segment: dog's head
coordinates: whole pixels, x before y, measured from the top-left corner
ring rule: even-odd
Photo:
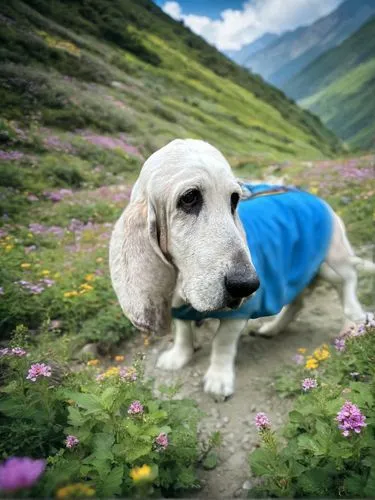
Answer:
[[[112,282],[124,312],[138,328],[149,331],[166,332],[170,326],[170,313],[172,297],[178,282],[178,293],[183,301],[190,304],[199,311],[209,311],[230,307],[238,307],[243,299],[251,295],[260,286],[254,269],[242,226],[237,215],[236,208],[241,196],[241,187],[235,178],[228,163],[219,151],[205,142],[196,140],[175,140],[152,155],[145,163],[133,189],[130,202],[115,226],[110,243],[110,265]]]

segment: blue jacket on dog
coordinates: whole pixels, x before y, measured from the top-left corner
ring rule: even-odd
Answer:
[[[244,228],[253,263],[260,281],[260,288],[237,310],[220,310],[200,313],[188,305],[172,309],[172,317],[179,319],[196,321],[209,318],[228,319],[251,319],[278,314],[284,306],[292,302],[314,278],[326,256],[332,233],[332,216],[328,206],[316,196],[292,187],[244,184],[250,196],[239,203],[238,214]]]

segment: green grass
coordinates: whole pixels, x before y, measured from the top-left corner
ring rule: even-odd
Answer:
[[[8,120],[15,120],[27,128],[30,123],[72,132],[81,129],[90,129],[111,134],[126,131],[145,156],[175,137],[197,137],[211,141],[228,155],[260,153],[278,159],[299,157],[314,158],[333,154],[341,149],[339,141],[311,114],[300,109],[279,91],[233,63],[183,26],[170,19],[150,1],[134,2],[126,0],[106,1],[93,0],[86,3],[37,0],[26,2],[16,1],[0,7],[5,20],[0,36],[0,95],[3,117]]]

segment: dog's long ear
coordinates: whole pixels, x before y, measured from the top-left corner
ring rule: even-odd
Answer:
[[[176,275],[174,268],[167,260],[160,249],[158,240],[164,236],[165,231],[157,225],[156,213],[150,202],[142,201],[131,201],[116,224],[113,231],[110,244],[110,271],[113,286],[121,306],[125,314],[137,328],[144,331],[160,333],[166,333],[170,330],[171,318],[171,302],[175,285]]]

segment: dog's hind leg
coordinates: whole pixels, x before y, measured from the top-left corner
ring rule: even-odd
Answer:
[[[178,370],[187,364],[191,360],[194,350],[193,342],[194,344],[194,334],[191,323],[190,321],[176,320],[175,321],[175,335],[173,347],[163,353],[159,356],[156,367],[167,370]]]
[[[284,306],[280,313],[276,315],[274,319],[268,322],[263,324],[259,329],[257,333],[259,335],[268,337],[272,337],[276,335],[285,329],[303,307],[303,299],[300,294],[293,302],[288,305]]]
[[[333,221],[334,227],[332,241],[326,258],[320,269],[320,276],[325,279],[338,288],[341,297],[345,318],[350,321],[356,322],[360,322],[366,319],[366,315],[357,297],[357,276],[356,267],[362,263],[367,264],[367,262],[355,256],[354,252],[347,238],[344,225],[340,218],[335,213]]]

